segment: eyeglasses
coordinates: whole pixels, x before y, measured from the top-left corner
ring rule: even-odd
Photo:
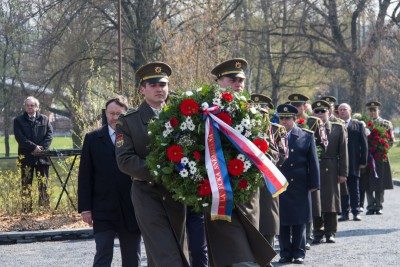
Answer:
[[[317,114],[321,113],[325,113],[328,111],[323,109],[321,110],[316,110],[313,112]]]

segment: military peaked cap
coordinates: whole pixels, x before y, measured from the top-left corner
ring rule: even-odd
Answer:
[[[301,94],[295,93],[296,94],[292,94],[288,96],[288,101],[289,99],[290,103],[306,103],[309,99],[310,98],[306,96]]]
[[[289,104],[282,104],[277,107],[277,112],[279,117],[294,117],[298,112],[297,108]]]
[[[377,101],[371,101],[367,103],[366,106],[368,108],[379,108],[381,105],[381,103]]]
[[[322,100],[319,100],[315,102],[312,105],[312,109],[315,110],[328,110],[330,108],[330,104],[326,101]]]
[[[258,104],[262,107],[261,108],[269,107],[267,108],[273,109],[274,107],[274,105],[272,103],[272,99],[269,97],[262,94],[252,94],[251,96],[251,100],[254,104]]]
[[[324,96],[323,98],[322,96],[320,100],[323,100],[327,102],[331,105],[334,105],[336,103],[337,99],[335,97],[331,96]]]
[[[240,78],[246,78],[245,73],[248,64],[246,60],[241,58],[235,58],[223,62],[216,66],[211,72],[214,75],[218,78],[225,76],[227,76],[233,78],[239,77]]]
[[[148,82],[168,82],[168,77],[171,75],[172,71],[171,67],[167,64],[163,62],[152,62],[147,64],[140,67],[135,74],[135,78],[141,82],[145,81]]]

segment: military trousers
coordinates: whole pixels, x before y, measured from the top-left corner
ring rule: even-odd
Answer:
[[[381,191],[366,191],[367,201],[368,201],[367,210],[370,211],[375,211],[383,209],[384,196],[384,192],[383,190]]]
[[[324,212],[323,211],[322,216],[313,218],[314,232],[313,230],[314,236],[315,237],[323,237],[325,234],[325,237],[334,236],[336,235],[338,222],[337,219],[337,213],[333,212]]]

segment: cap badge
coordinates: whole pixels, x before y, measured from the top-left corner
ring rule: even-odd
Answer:
[[[331,100],[328,98],[324,99],[328,102]]]
[[[162,69],[160,68],[162,67],[157,66],[159,67],[155,67],[155,71],[156,73],[160,73]]]
[[[298,100],[298,96],[294,96],[294,100]]]
[[[321,106],[321,103],[317,103],[317,106]]]
[[[255,99],[254,100],[258,102],[259,101],[259,97],[255,97]]]
[[[287,112],[288,110],[288,108],[286,107],[284,107],[284,111]]]
[[[371,106],[375,106],[375,103],[371,103]]]
[[[236,62],[235,64],[235,68],[241,68],[241,63],[240,62]]]

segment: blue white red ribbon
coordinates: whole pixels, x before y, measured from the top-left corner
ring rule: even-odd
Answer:
[[[372,154],[373,153],[368,152],[368,155],[371,161],[371,166],[374,173],[374,177],[376,178],[380,178],[379,177],[376,171],[376,165],[374,157]]]
[[[208,176],[212,193],[211,219],[221,219],[230,221],[231,211],[233,204],[233,196],[226,165],[223,155],[222,148],[219,138],[218,130],[222,132],[243,155],[248,159],[261,171],[267,186],[273,197],[275,197],[285,190],[288,184],[284,176],[279,170],[256,145],[245,137],[238,131],[228,125],[213,114],[220,108],[216,106],[209,108],[207,103],[203,103],[202,107],[206,121],[206,147],[205,158]]]

